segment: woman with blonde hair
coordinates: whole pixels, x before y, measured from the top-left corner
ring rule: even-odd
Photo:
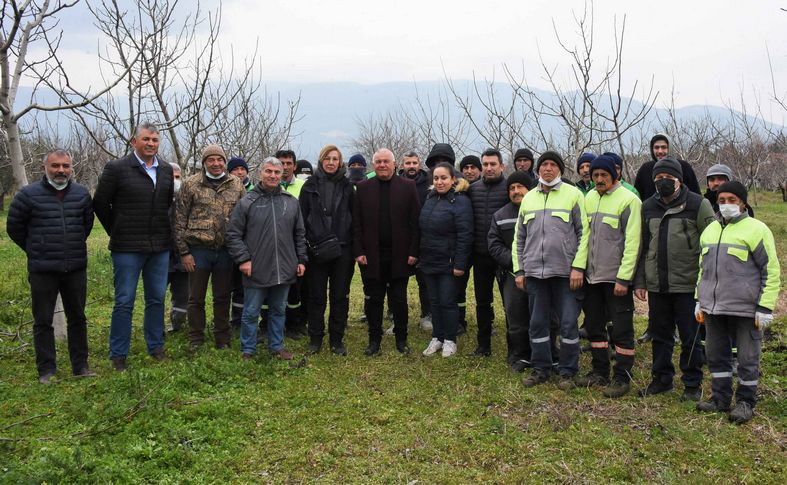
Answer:
[[[320,150],[316,171],[303,185],[299,199],[305,226],[309,257],[306,275],[309,290],[307,308],[308,316],[309,352],[316,353],[320,351],[325,333],[325,317],[326,303],[330,303],[328,323],[330,350],[337,355],[347,355],[343,340],[349,312],[349,292],[354,270],[354,260],[352,254],[352,208],[355,189],[346,176],[346,169],[341,152],[335,145],[327,145]]]

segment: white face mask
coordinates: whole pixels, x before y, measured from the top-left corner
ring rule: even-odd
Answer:
[[[539,183],[545,186],[552,187],[556,185],[561,182],[561,178],[558,176],[550,182],[545,181],[543,178],[539,177]]]
[[[719,211],[723,218],[728,220],[737,217],[741,212],[740,207],[736,204],[719,204]]]
[[[59,184],[54,181],[47,176],[47,180],[49,184],[57,190],[59,191],[63,190],[67,187],[68,183],[67,179],[65,183]]]
[[[175,179],[174,182],[174,191],[177,193],[180,189],[182,184],[182,180],[180,179]]]
[[[205,173],[207,177],[211,179],[216,180],[223,178],[226,174],[226,172],[222,172],[220,175],[215,176],[211,174],[210,173],[210,172],[206,170]]]

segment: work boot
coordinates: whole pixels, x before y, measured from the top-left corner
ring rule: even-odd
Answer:
[[[397,339],[396,342],[396,350],[400,353],[405,355],[410,353],[410,349],[407,343],[407,339]]]
[[[623,396],[629,392],[630,388],[629,382],[618,379],[614,379],[609,385],[605,387],[602,393],[605,397],[612,398],[619,398]]]
[[[347,351],[342,341],[338,341],[331,344],[331,352],[332,352],[337,355],[341,356],[345,356],[347,355]]]
[[[643,344],[651,341],[652,340],[652,336],[651,335],[647,330],[645,333],[640,336],[637,340],[638,343]]]
[[[751,405],[747,402],[743,401],[738,401],[734,409],[730,412],[729,417],[730,421],[736,424],[742,424],[752,419],[753,415],[753,409]]]
[[[564,391],[568,391],[577,387],[577,385],[574,380],[573,376],[567,375],[561,375],[557,384],[560,389]]]
[[[310,342],[308,345],[307,349],[308,353],[312,354],[316,354],[320,352],[322,344],[322,339],[317,337],[311,337]]]
[[[524,378],[522,382],[525,387],[534,387],[537,385],[547,382],[549,379],[549,375],[544,372],[538,370],[534,370],[530,375]]]
[[[476,357],[488,357],[492,355],[491,349],[482,346],[478,346],[470,355]]]
[[[40,384],[47,385],[53,384],[57,382],[57,380],[55,376],[55,371],[48,371],[41,375],[38,379]]]
[[[698,402],[696,406],[696,410],[700,412],[712,413],[713,412],[727,412],[731,409],[729,403],[725,404],[719,402],[712,398],[707,401]]]
[[[97,374],[91,370],[87,366],[82,368],[79,371],[74,373],[74,376],[77,377],[90,378],[97,377]]]
[[[528,360],[520,359],[513,362],[510,366],[511,370],[518,373],[522,373],[526,369],[532,367],[532,364]]]
[[[701,389],[698,387],[686,387],[683,393],[679,399],[684,402],[688,401],[692,401],[696,402],[700,401],[702,393]]]
[[[127,368],[126,363],[126,357],[120,356],[116,357],[111,358],[111,361],[115,370],[118,372],[125,372]]]
[[[673,386],[672,383],[664,383],[658,380],[653,379],[646,388],[640,390],[639,393],[640,397],[644,397],[669,392],[673,390]]]
[[[577,378],[575,381],[576,385],[580,387],[605,386],[609,385],[609,378],[598,373],[593,371],[591,371],[585,375]]]
[[[367,356],[373,356],[378,355],[381,353],[380,346],[380,342],[378,341],[370,341],[367,347],[363,353]]]
[[[272,352],[272,355],[279,359],[280,360],[284,360],[289,361],[293,359],[293,354],[286,350],[286,349],[282,349],[276,352]]]
[[[165,351],[163,347],[159,347],[155,349],[150,354],[153,359],[159,362],[161,362],[167,360],[167,356]]]

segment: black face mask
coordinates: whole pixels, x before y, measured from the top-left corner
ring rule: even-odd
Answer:
[[[668,197],[675,193],[675,181],[671,179],[664,178],[659,180],[655,182],[655,186],[657,191],[661,197]]]

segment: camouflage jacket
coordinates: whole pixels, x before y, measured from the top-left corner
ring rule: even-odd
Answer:
[[[231,213],[236,203],[247,193],[240,178],[228,174],[226,179],[215,189],[208,182],[203,171],[187,179],[178,193],[176,199],[175,222],[175,237],[178,254],[183,255],[191,253],[190,247],[195,246],[214,248],[219,248],[225,245],[225,233]]]

